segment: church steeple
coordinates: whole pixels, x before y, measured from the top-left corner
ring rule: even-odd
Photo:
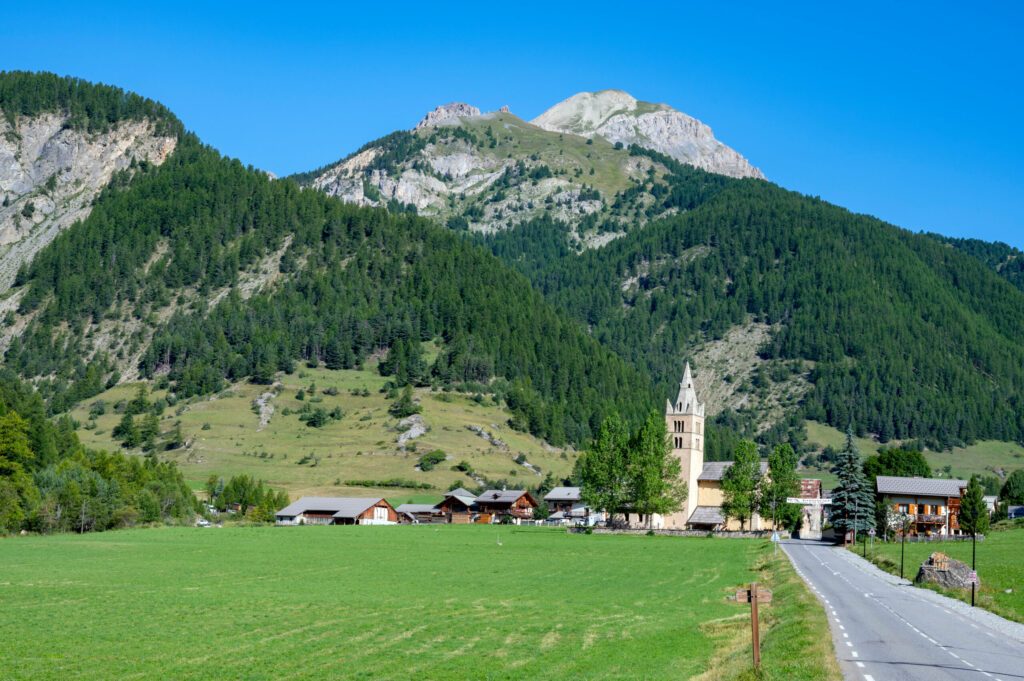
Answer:
[[[704,404],[699,402],[694,388],[691,369],[688,361],[685,365],[683,376],[679,386],[679,392],[675,404],[668,403],[668,409],[669,413],[678,414],[692,414],[704,416]]]

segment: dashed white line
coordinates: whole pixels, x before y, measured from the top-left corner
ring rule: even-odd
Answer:
[[[858,668],[864,668],[865,666],[863,662],[857,661],[856,660],[856,664]]]
[[[858,657],[859,656],[857,652],[856,651],[852,651],[851,654],[854,658]]]
[[[873,677],[871,675],[865,674],[864,677],[865,681],[874,681]]]

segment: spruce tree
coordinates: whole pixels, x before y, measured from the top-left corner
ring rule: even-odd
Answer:
[[[831,516],[833,526],[837,532],[845,533],[851,530],[858,532],[875,528],[875,495],[864,473],[861,459],[854,442],[852,426],[848,430],[844,449],[839,452],[833,469],[839,480],[832,494]]]

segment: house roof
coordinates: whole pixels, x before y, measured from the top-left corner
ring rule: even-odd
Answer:
[[[475,499],[477,503],[498,504],[512,504],[521,497],[530,494],[525,490],[487,490]]]
[[[427,504],[412,504],[408,503],[399,505],[395,510],[399,513],[409,513],[413,514],[418,513],[430,513],[437,512],[437,509],[435,505]]]
[[[459,501],[468,507],[472,507],[475,503],[476,498],[474,494],[463,488],[456,488],[446,493],[445,498],[453,498]]]
[[[544,496],[544,499],[548,501],[577,501],[581,499],[581,489],[578,487],[557,487],[552,489],[549,493]]]
[[[878,476],[876,480],[876,487],[879,494],[908,494],[941,497],[960,497],[961,489],[967,486],[967,482],[963,480],[951,479],[938,479],[913,477]]]
[[[707,506],[697,506],[688,521],[689,524],[708,525],[720,525],[726,522],[725,518],[723,515],[721,507]]]
[[[335,517],[342,518],[353,518],[361,514],[382,500],[382,498],[321,497],[303,497],[276,512],[276,516],[294,516],[311,511],[318,511],[330,513]]]
[[[699,481],[721,481],[725,472],[734,463],[731,461],[723,461],[719,462],[706,462],[703,467],[702,471],[698,478]],[[765,475],[768,471],[768,464],[764,461],[759,462],[761,475]]]

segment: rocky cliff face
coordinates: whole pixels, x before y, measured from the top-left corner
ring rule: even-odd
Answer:
[[[175,148],[176,138],[155,136],[151,123],[144,121],[124,121],[106,133],[94,134],[65,127],[66,117],[58,114],[45,114],[31,118],[19,117],[13,127],[0,115],[0,293],[9,289],[21,264],[29,260],[62,230],[88,215],[92,202],[117,171],[129,169],[135,160],[161,164]]]
[[[429,127],[441,125],[457,123],[459,118],[482,115],[478,108],[465,103],[457,102],[453,102],[448,104],[442,105],[431,111],[415,126],[414,130],[418,130]]]
[[[666,105],[640,102],[627,93],[616,90],[607,90],[594,93],[580,93],[550,108],[531,122],[542,129],[591,137],[597,135],[610,141],[649,148],[701,169],[737,178],[751,177],[764,179],[763,174],[736,151],[716,140],[710,127],[699,121]]]

